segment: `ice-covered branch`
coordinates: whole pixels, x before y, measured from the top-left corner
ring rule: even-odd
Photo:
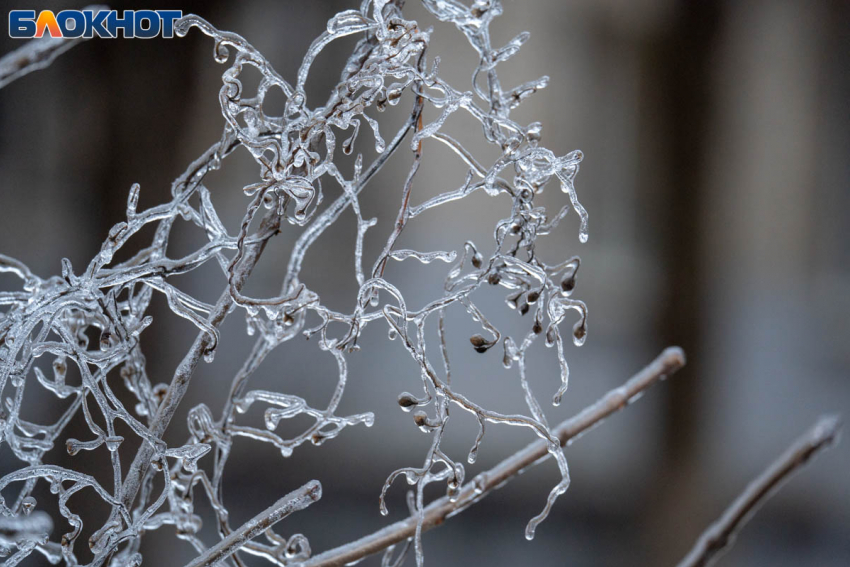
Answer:
[[[612,414],[624,408],[654,384],[678,371],[685,363],[685,354],[680,348],[672,347],[662,352],[654,361],[619,387],[609,391],[598,401],[556,427],[552,430],[562,446],[574,440]],[[501,462],[491,469],[481,473],[462,487],[456,497],[443,497],[431,503],[424,509],[421,523],[423,531],[439,526],[446,520],[482,499],[528,467],[538,464],[550,456],[546,442],[536,441]],[[315,556],[304,562],[300,567],[329,567],[346,565],[383,550],[413,537],[416,531],[418,518],[414,516],[393,524],[365,537]]]
[[[321,498],[321,484],[317,481],[311,481],[298,489],[288,494],[267,509],[250,519],[224,539],[203,554],[186,565],[186,567],[208,567],[219,563],[231,555],[246,543],[294,512],[304,509]]]
[[[29,40],[20,47],[0,58],[0,89],[17,79],[34,71],[46,68],[60,55],[76,45],[88,39],[84,37],[68,38],[55,38],[49,35],[40,38]],[[107,8],[104,6],[96,5],[84,8],[84,10],[98,11]]]
[[[772,463],[756,478],[749,483],[745,489],[732,503],[717,520],[704,531],[686,557],[679,563],[678,567],[706,567],[713,564],[733,543],[739,531],[765,501],[775,494],[790,477],[801,469],[817,454],[832,446],[838,441],[842,424],[838,416],[822,416],[813,426],[793,443],[779,458]]]
[[[57,275],[42,278],[17,259],[0,254],[0,272],[11,274],[16,288],[0,292],[0,441],[11,465],[0,483],[0,531],[26,535],[0,540],[0,557],[14,565],[34,551],[71,566],[139,567],[144,534],[168,526],[199,555],[190,565],[243,564],[247,554],[277,565],[340,565],[387,548],[384,565],[400,565],[411,548],[420,567],[424,561],[421,534],[481,499],[525,469],[551,457],[559,476],[525,531],[529,540],[569,485],[571,476],[563,446],[637,398],[647,388],[685,364],[681,349],[668,348],[647,368],[568,421],[551,428],[542,399],[558,405],[568,391],[568,345],[582,346],[588,334],[588,305],[572,296],[582,261],[575,255],[546,258],[538,244],[575,211],[579,243],[588,240],[588,215],[578,198],[575,181],[583,155],[579,149],[558,154],[542,146],[542,124],[516,122],[510,112],[550,82],[546,76],[503,88],[497,67],[518,53],[530,34],[522,32],[504,45],[492,45],[489,27],[503,11],[499,0],[423,0],[428,26],[406,17],[403,0],[362,0],[360,7],[335,14],[307,50],[294,77],[286,78],[246,39],[191,14],[175,22],[176,38],[199,32],[212,39],[214,61],[223,66],[217,97],[222,123],[221,137],[186,167],[161,204],[140,211],[138,183],[129,188],[125,217],[112,226],[86,266],[63,259]],[[388,513],[386,495],[398,478],[410,483],[409,518],[355,542],[312,558],[308,537],[298,533],[286,538],[271,529],[274,522],[320,498],[319,481],[310,482],[239,528],[231,528],[224,478],[235,443],[268,443],[289,459],[307,442],[318,446],[342,435],[349,427],[372,426],[374,413],[338,414],[349,379],[349,356],[360,350],[361,334],[368,325],[380,326],[415,365],[397,392],[400,410],[411,413],[410,429],[431,436],[423,460],[388,474],[380,494],[380,512]],[[255,342],[218,410],[202,403],[185,410],[188,437],[172,446],[168,432],[200,367],[223,349],[219,328],[229,314],[240,313]],[[308,339],[315,355],[334,359],[329,398],[319,403],[282,391],[283,383],[253,390],[250,382],[270,353],[286,343]],[[356,290],[335,308],[301,279],[302,268],[315,242],[348,213],[357,222],[349,243]],[[409,226],[476,193],[504,205],[485,243],[461,236],[437,250],[422,250],[404,236]],[[521,427],[537,441],[468,482],[462,459],[443,448],[451,409],[469,413],[480,426],[465,460],[471,465],[500,426]],[[144,353],[151,336],[149,306],[159,293],[173,316],[189,321],[196,329],[194,341],[166,383],[151,381]],[[505,415],[481,403],[475,377],[452,383],[452,360],[459,356],[497,356],[516,377],[526,409]],[[246,152],[256,165],[256,177],[245,186],[241,222],[228,229],[216,207],[223,199],[204,184],[235,152]],[[471,84],[458,88],[441,77],[438,57],[431,57],[431,24],[454,26],[476,54]],[[297,235],[274,296],[248,296],[246,285],[266,246],[288,224]],[[76,41],[46,38],[28,43],[0,59],[0,86],[50,63]],[[320,101],[307,97],[309,75],[324,71],[314,63],[328,44],[351,35],[358,39],[333,87]],[[403,294],[397,275],[415,260],[445,277],[442,291],[426,299]],[[445,147],[467,175],[442,182],[436,195],[421,191],[420,168],[433,161],[436,146]],[[526,362],[542,342],[557,360],[559,385],[543,396],[531,389]],[[218,299],[210,304],[181,289],[179,276],[209,265],[220,278]],[[71,530],[50,542],[43,510],[34,510],[38,482],[47,484]],[[85,526],[68,499],[86,488],[112,509],[102,526]],[[492,150],[488,158],[475,154],[445,130],[462,113]],[[107,474],[87,475],[85,459],[72,459],[73,468],[48,463],[57,444],[74,457],[82,452],[103,451]],[[408,150],[413,161],[404,178],[370,183],[388,161]],[[204,243],[181,257],[168,257],[170,238],[181,230],[199,232]],[[516,317],[508,325],[481,300],[487,289],[499,290]],[[199,528],[204,520],[194,498],[205,498],[213,511],[216,543],[206,544]],[[449,311],[472,320],[476,332],[450,341]],[[728,538],[762,494],[755,490],[726,521]],[[550,184],[566,195],[556,211],[547,211],[536,197]],[[385,234],[367,209],[376,203],[395,209]],[[31,412],[33,390],[61,405],[61,412]],[[826,443],[826,421],[798,454],[808,456]],[[393,133],[375,116],[399,106],[401,126]],[[272,116],[263,104],[273,90],[285,97],[283,112]],[[430,502],[424,492],[431,483],[444,483],[446,495]],[[66,428],[74,419],[89,429],[80,439],[67,437]],[[74,543],[86,529],[90,558],[79,558]],[[778,467],[762,480],[769,487],[789,471]],[[263,425],[251,425],[242,415],[260,408]],[[246,69],[261,76],[256,87],[243,84]],[[328,185],[340,191],[334,201],[324,202]],[[367,236],[381,239],[378,252],[369,250]],[[130,435],[135,454],[118,450]],[[425,348],[435,329],[440,349]],[[293,433],[283,422],[308,423]],[[136,252],[127,259],[124,247],[132,240]]]

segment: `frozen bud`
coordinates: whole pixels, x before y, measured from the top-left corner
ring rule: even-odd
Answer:
[[[480,353],[485,353],[492,345],[482,336],[477,334],[470,337],[470,342],[473,346],[476,351]]]
[[[574,326],[573,331],[573,341],[576,346],[582,346],[585,340],[587,332],[587,328],[586,321],[583,319]]]
[[[52,365],[54,373],[54,376],[58,381],[62,380],[63,382],[67,371],[67,364],[63,358],[55,358]]]
[[[571,293],[575,287],[576,282],[575,279],[575,272],[571,272],[566,274],[562,280],[560,285],[563,292],[567,294]]]
[[[156,401],[157,405],[161,404],[163,400],[168,389],[168,385],[163,383],[159,383],[152,389],[152,393]]]
[[[427,414],[423,411],[417,411],[413,416],[415,425],[424,431],[428,427],[428,423]]]
[[[403,91],[401,88],[396,88],[388,90],[387,95],[387,101],[392,105],[397,105],[402,95]]]
[[[104,351],[108,350],[111,345],[112,337],[111,333],[107,330],[104,330],[101,334],[99,344],[100,350]]]
[[[76,455],[82,447],[81,442],[72,438],[66,439],[66,447],[67,453],[71,456]]]
[[[405,392],[398,396],[398,403],[401,408],[405,411],[410,411],[410,408],[417,406],[419,403],[417,399],[409,393]]]

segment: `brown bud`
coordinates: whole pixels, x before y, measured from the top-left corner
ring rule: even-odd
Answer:
[[[575,326],[573,332],[575,339],[580,341],[586,336],[587,330],[586,324],[582,323],[582,324]]]
[[[415,425],[418,427],[424,427],[428,425],[427,420],[427,414],[423,411],[417,411],[413,416]]]
[[[398,403],[401,408],[407,410],[412,407],[418,405],[418,401],[410,394],[405,392],[398,396]]]
[[[476,351],[480,353],[485,353],[492,345],[482,336],[477,334],[470,337],[470,342],[473,346]]]

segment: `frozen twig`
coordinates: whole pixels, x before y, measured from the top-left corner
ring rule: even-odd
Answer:
[[[314,480],[281,498],[276,503],[246,522],[217,544],[186,565],[186,567],[207,567],[217,564],[228,557],[247,542],[270,528],[276,523],[294,512],[304,509],[321,498],[321,486],[319,482]]]
[[[74,46],[88,39],[84,37],[68,38],[55,38],[48,35],[40,38],[29,40],[20,47],[0,58],[0,88],[25,75],[37,70],[46,68],[60,55]],[[97,5],[84,8],[95,12],[106,8],[106,6]]]
[[[47,513],[41,511],[37,511],[29,514],[22,514],[18,516],[4,517],[0,516],[0,545],[13,545],[15,542],[23,540],[38,540],[47,538],[52,530],[53,526],[52,520]]]
[[[739,531],[765,501],[778,491],[791,476],[802,468],[817,454],[838,442],[842,423],[838,416],[821,416],[811,428],[800,437],[775,461],[746,487],[719,518],[704,531],[686,557],[679,563],[677,567],[706,567],[713,564],[733,543]]]
[[[650,364],[619,387],[609,391],[602,398],[573,417],[563,422],[553,430],[562,446],[574,440],[612,414],[624,408],[639,397],[648,388],[679,370],[685,363],[685,353],[678,347],[670,347],[664,351]],[[527,446],[490,469],[478,475],[463,487],[456,498],[443,497],[433,502],[424,509],[423,531],[439,526],[446,520],[487,496],[491,492],[500,487],[524,470],[545,460],[550,456],[546,442],[538,441]],[[322,553],[304,561],[301,567],[330,567],[346,565],[355,562],[414,536],[418,518],[412,517],[392,524],[372,534],[339,547]]]
[[[170,383],[157,412],[149,427],[153,435],[160,438],[167,428],[179,403],[187,391],[192,375],[209,347],[211,339],[209,334],[202,331],[198,335],[189,351],[178,366]],[[268,240],[275,232],[279,226],[280,220],[276,215],[268,215],[264,220],[259,232],[265,236],[260,241],[249,248],[242,261],[235,269],[237,289],[241,287],[256,264]],[[124,505],[130,509],[138,493],[143,473],[150,465],[151,460],[156,451],[153,444],[147,443],[141,446],[131,466],[123,487]],[[217,328],[233,305],[233,300],[228,290],[221,295],[209,320],[210,325]]]

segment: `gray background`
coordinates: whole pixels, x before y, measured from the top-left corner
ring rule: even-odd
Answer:
[[[823,412],[850,414],[850,55],[850,3],[838,1],[509,1],[493,30],[495,46],[528,29],[533,37],[516,58],[500,67],[504,86],[550,75],[550,85],[515,112],[518,122],[543,121],[545,145],[561,155],[579,147],[587,155],[577,179],[578,195],[590,213],[590,241],[580,245],[575,215],[540,247],[549,260],[579,253],[583,263],[576,293],[590,307],[589,338],[582,348],[567,347],[572,384],[561,408],[547,408],[550,422],[567,418],[639,369],[670,343],[687,349],[688,368],[567,449],[573,482],[531,544],[522,537],[526,521],[539,511],[558,475],[552,463],[541,465],[425,537],[426,562],[431,565],[670,565],[683,556],[697,536],[755,474]],[[42,277],[59,272],[62,256],[82,268],[97,251],[110,226],[122,219],[127,191],[134,181],[142,185],[141,207],[167,200],[171,180],[221,133],[217,96],[222,68],[212,60],[212,41],[195,32],[184,40],[91,41],[62,56],[50,69],[28,76],[0,92],[0,251],[26,261]],[[351,356],[349,384],[341,413],[376,412],[374,428],[355,427],[319,448],[303,447],[284,460],[273,448],[244,440],[236,446],[225,494],[234,526],[312,477],[323,482],[322,502],[278,525],[280,533],[306,533],[316,553],[368,533],[405,515],[402,482],[391,491],[389,519],[378,514],[377,497],[386,475],[400,466],[419,465],[429,440],[394,403],[399,392],[417,388],[417,369],[398,343],[387,342],[384,326],[373,325],[364,336],[362,353]],[[761,510],[720,565],[850,565],[850,443],[818,459]],[[308,44],[332,14],[357,2],[219,2],[135,6],[181,8],[246,37],[291,81]],[[412,222],[400,245],[424,250],[457,249],[466,238],[486,245],[507,201],[477,198]],[[515,374],[500,370],[500,354],[478,355],[465,343],[475,326],[457,313],[450,326],[457,387],[496,410],[522,410],[522,398]],[[264,365],[253,384],[303,395],[316,406],[325,403],[335,383],[333,359],[299,338],[281,347]],[[352,309],[354,220],[350,213],[317,242],[303,277],[335,309]],[[224,324],[224,351],[197,372],[183,408],[204,402],[217,410],[250,344],[240,315]],[[154,326],[145,332],[150,376],[166,383],[196,331],[157,303]],[[383,219],[366,240],[366,267],[384,240],[410,158],[404,154],[381,174],[363,197],[364,215]],[[239,189],[258,176],[251,159],[241,151],[207,182],[227,225],[234,230],[247,201]],[[443,55],[442,74],[464,90],[476,58],[464,39],[410,1],[410,16],[435,27],[432,54]],[[418,201],[462,183],[464,167],[432,143],[414,191]],[[387,273],[414,305],[438,295],[445,268],[394,264]],[[288,227],[266,253],[249,293],[272,293],[279,283],[296,230]],[[527,432],[491,427],[469,477],[531,441]],[[147,536],[144,551],[147,565],[183,565],[193,552],[166,527]],[[335,82],[350,42],[342,42],[319,58],[309,88],[314,106]],[[558,387],[554,353],[541,348],[531,366],[533,386],[543,401]],[[473,420],[455,414],[445,448],[462,461],[475,433]],[[220,293],[224,280],[211,271],[182,276],[181,288],[210,301]],[[526,327],[487,289],[481,305],[514,335]],[[193,249],[200,236],[187,227],[172,243],[172,256]],[[471,121],[460,117],[448,130],[473,141],[480,134]],[[81,7],[75,3],[7,4],[6,9]],[[553,186],[541,198],[551,208],[567,201]],[[186,438],[182,416],[167,435],[173,443]],[[20,466],[0,452],[2,473]],[[76,461],[56,451],[55,461],[79,467]],[[0,53],[18,45],[3,36]],[[386,120],[398,122],[404,103]],[[212,542],[210,520],[203,534]]]

